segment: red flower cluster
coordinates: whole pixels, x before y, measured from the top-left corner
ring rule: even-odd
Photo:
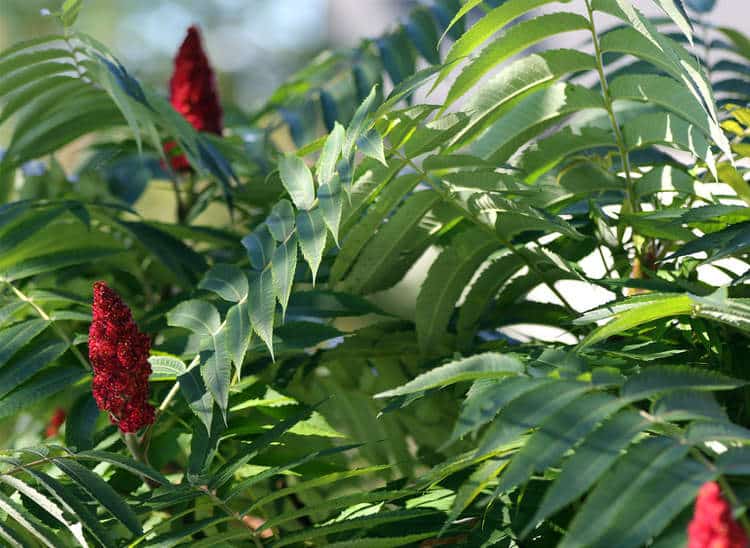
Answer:
[[[89,356],[94,372],[92,387],[93,396],[99,408],[109,412],[112,423],[117,424],[122,432],[129,433],[135,432],[142,427],[153,423],[155,414],[154,408],[148,403],[149,390],[148,379],[152,369],[148,361],[150,346],[150,340],[148,336],[140,332],[132,318],[131,311],[118,295],[103,282],[94,283],[93,319],[89,332]]]
[[[215,76],[202,45],[199,31],[196,26],[191,26],[185,39],[178,52],[174,62],[174,72],[170,82],[170,101],[173,106],[196,130],[209,132],[221,135],[223,129],[222,118],[222,109],[219,102]],[[190,166],[185,156],[180,154],[170,157],[172,167],[178,171],[190,170]],[[169,155],[177,145],[174,141],[165,144],[165,152]]]
[[[59,432],[59,430],[66,418],[66,411],[58,407],[50,419],[48,424],[46,428],[46,437],[49,438],[56,436]]]
[[[689,548],[745,548],[749,546],[747,535],[741,526],[733,519],[731,507],[727,501],[722,497],[719,485],[715,482],[706,482],[699,491],[696,500],[694,516],[688,527]]]

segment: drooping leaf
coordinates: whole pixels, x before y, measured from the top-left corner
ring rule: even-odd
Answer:
[[[498,246],[497,242],[487,236],[486,232],[476,229],[460,233],[431,266],[417,298],[416,325],[420,346],[425,354],[436,347],[435,342],[443,336],[457,302],[477,269]]]
[[[690,314],[693,304],[689,296],[684,295],[655,299],[639,303],[624,312],[616,313],[613,320],[595,330],[581,343],[580,348],[590,346],[611,336],[640,325],[663,318],[674,317],[680,315]]]
[[[114,543],[107,531],[94,514],[79,498],[77,494],[73,494],[69,487],[62,484],[57,480],[44,472],[35,469],[31,467],[25,467],[25,471],[37,481],[41,485],[72,515],[76,516],[87,530],[91,533],[96,540],[104,546],[112,546]]]
[[[274,288],[274,293],[282,308],[282,321],[286,314],[287,308],[291,294],[297,265],[297,238],[293,236],[286,241],[279,244],[274,252],[272,260],[272,276]]]
[[[460,382],[485,378],[499,378],[521,374],[524,370],[523,365],[516,359],[510,356],[492,353],[485,353],[449,363],[422,374],[404,385],[375,395],[376,398],[394,397],[446,386]]]
[[[477,137],[484,129],[489,128],[475,144],[475,151],[493,162],[504,163],[524,144],[561,119],[583,110],[602,108],[601,97],[590,90],[570,84],[552,83],[563,73],[592,69],[592,57],[579,52],[567,52],[559,54],[554,49],[540,54],[538,58],[528,57],[523,59],[523,66],[512,65],[487,83],[487,92],[478,94],[465,108],[471,110],[472,122],[454,139],[453,150]],[[510,72],[520,71],[518,77]],[[556,60],[549,64],[547,58]]]
[[[279,162],[279,169],[282,182],[284,186],[293,202],[298,209],[307,210],[312,208],[315,198],[315,189],[312,174],[303,160],[295,155],[285,155]]]
[[[525,49],[547,38],[570,31],[583,30],[588,28],[588,21],[583,17],[573,13],[562,12],[545,15],[519,23],[509,28],[494,41],[466,64],[451,87],[443,108],[447,107],[469,91],[487,72],[504,60]]]
[[[204,289],[212,291],[218,295],[224,300],[237,303],[246,299],[248,294],[248,285],[246,276],[237,266],[226,264],[217,264],[209,270],[201,281],[198,287]]]
[[[490,262],[473,283],[460,308],[457,323],[457,330],[462,344],[468,344],[469,338],[473,336],[481,317],[489,306],[494,296],[499,292],[501,287],[525,264],[520,256],[511,254],[500,257],[491,257]]]
[[[295,213],[292,205],[287,199],[283,199],[275,204],[266,220],[266,225],[276,241],[283,242],[287,240],[294,230],[295,224]]]
[[[74,461],[61,458],[52,458],[52,462],[64,473],[68,476],[112,514],[115,518],[128,528],[134,535],[141,535],[143,531],[138,517],[113,488],[95,473]]]
[[[272,269],[269,267],[258,273],[253,273],[250,280],[250,294],[249,305],[250,319],[253,329],[267,346],[273,357],[273,330],[275,306],[276,298],[274,288]]]
[[[567,451],[573,447],[578,440],[584,439],[598,426],[599,422],[616,412],[625,403],[605,394],[591,394],[575,400],[544,422],[512,459],[509,465],[500,478],[496,492],[508,491],[529,480],[532,474],[537,472],[542,473],[551,466],[555,466]]]
[[[476,455],[480,456],[490,454],[506,444],[511,442],[529,429],[536,427],[560,411],[575,399],[585,393],[589,388],[586,384],[572,381],[559,381],[555,383],[544,384],[529,391],[517,398],[512,400],[498,415],[484,434],[478,445]]]
[[[422,254],[430,241],[430,236],[442,226],[442,222],[430,213],[440,200],[440,196],[432,191],[421,191],[412,194],[380,230],[373,237],[357,260],[348,277],[341,283],[339,287],[353,293],[370,292],[389,287],[399,281],[406,270],[412,266],[414,260]],[[396,270],[396,264],[403,258],[409,259]]]
[[[201,335],[211,336],[219,330],[221,323],[219,313],[213,305],[204,301],[193,299],[181,303],[167,313],[167,320],[170,326],[183,327]]]
[[[526,13],[551,1],[552,0],[509,0],[494,9],[467,30],[452,46],[445,60],[444,64],[448,67],[452,66],[451,63],[464,58],[498,31],[514,20],[520,17]],[[464,5],[455,16],[448,29],[480,2],[472,0]],[[441,82],[449,72],[446,67],[441,74],[437,82]]]
[[[155,226],[146,223],[120,222],[120,225],[125,226],[133,235],[139,243],[176,275],[186,287],[191,287],[196,283],[207,266],[202,255],[195,251],[180,240]]]
[[[200,368],[206,387],[209,391],[218,405],[226,421],[226,410],[228,406],[229,392],[229,388],[231,377],[231,357],[229,353],[228,342],[228,335],[225,323],[221,328],[212,335],[212,351],[201,364]]]
[[[13,390],[40,370],[61,356],[69,346],[57,336],[48,332],[38,337],[31,336],[37,328],[45,329],[47,322],[43,320],[27,320],[4,330],[0,334],[0,340],[5,340],[5,345],[0,348],[0,397]],[[18,353],[14,351],[14,347],[26,344]],[[26,343],[33,341],[30,345]]]
[[[81,546],[89,546],[83,534],[83,526],[79,523],[72,523],[67,520],[61,508],[46,496],[29,485],[12,476],[6,475],[0,475],[0,481],[4,483],[30,499],[40,507],[48,514],[64,526],[72,535]]]
[[[513,400],[548,381],[542,378],[531,378],[524,376],[511,376],[498,379],[481,379],[475,382],[467,393],[453,431],[447,443],[452,443],[475,431],[492,420],[500,410]]]
[[[345,160],[351,156],[355,144],[367,129],[367,116],[375,106],[377,95],[377,85],[372,87],[369,94],[357,109],[349,125],[346,130],[345,138],[342,147],[342,155]]]
[[[66,389],[71,385],[80,380],[86,373],[80,365],[67,364],[47,368],[33,376],[27,381],[0,399],[0,418],[11,416],[20,410],[56,393]]]
[[[223,485],[232,478],[237,470],[259,454],[268,449],[268,447],[296,425],[310,417],[314,409],[305,407],[293,416],[283,420],[278,423],[248,444],[216,473],[211,481],[211,486],[217,488]]]
[[[96,423],[100,415],[100,411],[92,395],[87,393],[78,398],[68,413],[66,418],[65,439],[66,446],[74,450],[80,451],[92,449],[94,445],[94,435],[96,428]]]
[[[252,327],[250,322],[249,307],[247,298],[231,307],[227,312],[224,329],[225,333],[227,349],[237,371],[237,375],[239,379],[244,358],[250,342],[252,331]]]
[[[632,400],[643,399],[653,395],[670,391],[690,389],[710,391],[723,390],[731,390],[744,385],[743,381],[726,376],[716,371],[706,370],[685,366],[660,366],[656,365],[647,368],[628,379],[622,389],[622,397]]]
[[[178,377],[181,392],[194,414],[198,417],[205,427],[207,432],[210,432],[213,418],[213,409],[214,401],[211,393],[207,390],[202,377],[198,368],[191,368]]]
[[[0,493],[0,509],[21,527],[27,531],[43,545],[51,548],[55,548],[55,538],[51,531],[45,526],[30,516],[14,501],[3,493]]]
[[[88,450],[77,453],[77,458],[98,462],[107,462],[118,468],[123,469],[135,474],[149,479],[161,485],[171,485],[166,477],[159,472],[148,465],[137,461],[131,458],[113,452],[96,450]]]
[[[347,233],[346,243],[342,247],[337,256],[331,269],[330,278],[333,283],[341,280],[378,227],[395,205],[415,187],[419,181],[419,176],[414,174],[408,174],[395,179],[386,186],[379,195],[377,200],[368,210],[365,216],[360,219]]]
[[[431,64],[440,64],[440,58],[438,47],[439,36],[434,20],[426,6],[412,10],[409,20],[405,26],[406,32],[420,54]]]
[[[254,270],[259,271],[263,270],[270,262],[274,247],[274,238],[270,230],[270,226],[263,224],[256,227],[254,231],[243,238],[242,243],[247,251],[251,266]],[[283,226],[279,225],[274,229],[279,237],[284,234],[290,233],[293,228],[293,223],[290,229],[287,226],[288,221],[285,217],[283,220],[279,219],[278,223],[283,223]],[[277,213],[285,215],[287,211],[280,211]]]
[[[338,244],[339,228],[342,212],[343,200],[340,181],[338,176],[334,176],[328,183],[320,185],[318,192],[319,208],[325,223],[332,235],[337,246]]]
[[[310,211],[300,211],[297,216],[297,232],[299,239],[299,245],[303,255],[309,266],[312,273],[314,284],[317,274],[320,265],[325,247],[327,232],[326,224],[320,207]]]
[[[627,410],[619,413],[596,430],[575,452],[563,465],[560,474],[545,495],[540,506],[522,536],[529,534],[531,528],[586,492],[612,465],[619,456],[621,451],[627,447],[638,433],[647,427],[647,421],[633,411]]]
[[[330,182],[336,172],[336,168],[342,149],[345,137],[345,128],[337,122],[327,138],[319,157],[316,166],[316,172],[320,186]]]
[[[357,141],[357,149],[366,156],[378,161],[384,165],[387,165],[384,153],[384,147],[383,140],[379,133],[375,129],[363,134]]]
[[[659,533],[658,525],[665,526],[671,518],[689,503],[700,484],[692,485],[689,477],[681,468],[680,463],[689,449],[664,438],[659,438],[645,441],[629,452],[605,475],[591,493],[571,524],[570,528],[562,543],[566,547],[595,543],[609,531],[618,513],[625,509],[624,504],[633,502],[633,497],[645,499],[656,497],[656,500],[668,499],[671,494],[662,492],[658,478],[675,473],[680,477],[682,486],[688,490],[690,498],[686,497],[684,492],[679,498],[682,504],[669,505],[661,515],[667,522],[657,524],[657,530],[650,533]],[[689,467],[693,474],[701,468]],[[631,541],[626,546],[639,546]],[[596,515],[596,523],[591,522]],[[694,479],[700,481],[700,476]]]

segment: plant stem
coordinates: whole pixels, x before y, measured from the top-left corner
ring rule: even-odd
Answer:
[[[614,259],[612,265],[608,265],[601,245],[597,246],[598,253],[601,259],[603,265],[605,269],[605,277],[609,277],[612,275],[612,271],[614,267]]]
[[[179,174],[171,179],[176,202],[177,223],[180,225],[186,225],[188,216],[196,201],[195,188],[196,181],[195,175],[192,171],[185,174]],[[183,198],[183,188],[185,196]]]
[[[184,223],[184,219],[186,215],[186,210],[184,205],[182,199],[180,191],[180,184],[176,178],[172,178],[171,181],[173,188],[175,198],[176,202],[176,213],[177,223],[181,225]]]
[[[1,280],[11,289],[18,299],[29,304],[42,319],[50,323],[52,328],[61,340],[66,343],[68,347],[86,370],[92,370],[88,361],[73,343],[70,338],[59,326],[38,304],[34,302],[32,298],[26,295],[16,287],[8,280]]]
[[[188,174],[186,187],[186,191],[187,197],[185,203],[185,216],[189,215],[192,209],[195,204],[196,199],[195,188],[196,185],[195,174],[192,172]]]
[[[171,388],[158,408],[156,412],[155,423],[161,413],[165,411],[171,402],[179,391],[179,380],[176,380],[174,384]],[[185,372],[188,372],[195,368],[199,364],[200,356],[196,355],[186,369]]]
[[[157,410],[156,414],[157,418],[168,406],[179,391],[180,386],[179,385],[179,381],[176,381],[166,396]]]
[[[171,402],[178,393],[180,388],[179,380],[177,379],[155,412],[154,423],[151,424],[141,438],[140,443],[143,447],[145,452],[147,452],[150,445],[150,442],[154,426],[161,415],[167,408]],[[199,364],[199,355],[196,355],[185,371],[190,371]]]
[[[253,542],[257,548],[263,548],[262,544],[258,538],[254,530],[244,521],[242,516],[240,513],[233,510],[220,498],[208,488],[199,489],[210,498],[214,504],[223,510],[228,516],[237,520],[245,527],[249,529]]]
[[[148,464],[148,460],[142,445],[140,443],[136,434],[132,433],[122,433],[122,439],[134,459],[138,462]]]
[[[621,129],[617,121],[613,107],[613,100],[604,70],[603,60],[601,47],[596,30],[594,12],[591,4],[591,0],[585,0],[589,20],[590,24],[589,29],[591,34],[595,52],[596,66],[600,81],[604,103],[612,128],[621,160],[627,184],[626,189],[626,200],[632,212],[638,212],[640,209],[640,205],[636,197],[634,181],[631,175],[631,168],[628,149],[627,149]]]
[[[138,438],[137,434],[133,433],[121,433],[123,441],[134,460],[150,467],[150,463],[148,457],[148,451],[150,440],[150,438],[146,440],[146,433],[142,438]],[[142,479],[145,486],[149,489],[157,488],[159,484],[147,477],[143,476]]]
[[[47,458],[42,458],[20,465],[14,467],[2,473],[5,475],[14,475],[18,473],[23,472],[28,468],[38,466],[42,464],[46,464],[52,462]],[[59,458],[74,458],[71,456],[60,456]]]

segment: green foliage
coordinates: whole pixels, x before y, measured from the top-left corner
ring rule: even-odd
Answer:
[[[747,160],[749,41],[738,32],[691,20],[678,1],[652,0],[665,17],[649,20],[640,12],[646,0],[571,0],[551,14],[534,13],[549,1],[438,1],[418,7],[386,34],[363,41],[357,49],[322,54],[222,137],[199,134],[159,95],[138,82],[104,46],[73,29],[83,3],[67,0],[56,14],[63,34],[23,42],[0,54],[0,123],[10,134],[0,165],[0,387],[0,537],[10,545],[418,546],[436,540],[465,545],[632,546],[684,543],[692,502],[701,483],[718,479],[740,522],[747,525],[748,374],[742,363],[750,329]],[[155,425],[124,437],[96,409],[86,351],[91,283],[103,278],[123,295],[143,331],[153,334],[151,400],[158,409]],[[149,221],[137,198],[162,179],[172,180],[174,215]],[[82,136],[90,153],[70,181],[57,152]],[[169,172],[161,144],[175,140],[194,168],[188,175]],[[53,404],[69,411],[63,433],[41,438]],[[550,342],[527,324],[552,327],[563,335]],[[415,299],[405,298],[404,281],[419,276]],[[581,297],[604,293],[608,302],[591,308]],[[557,47],[560,36],[581,40],[575,50]],[[387,305],[385,289],[408,311]],[[440,84],[449,84],[444,101],[437,98]]]

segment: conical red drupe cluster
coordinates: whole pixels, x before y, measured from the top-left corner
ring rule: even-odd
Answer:
[[[148,403],[149,391],[148,379],[152,369],[148,361],[150,346],[150,340],[148,336],[140,332],[132,317],[131,311],[115,291],[110,288],[103,282],[98,282],[94,284],[94,294],[92,310],[93,318],[89,332],[89,358],[93,368],[92,390],[95,401],[100,409],[109,412],[111,420],[122,432],[129,433],[135,432],[145,426],[153,423],[155,414],[154,408]]]
[[[215,76],[202,45],[200,33],[196,26],[191,26],[184,41],[180,47],[174,62],[174,72],[170,82],[170,101],[174,108],[197,130],[221,135],[223,130],[222,111],[218,96]],[[170,160],[173,168],[179,171],[190,170],[190,165],[184,155],[175,155]],[[173,142],[165,144],[165,150],[168,154],[177,144]]]
[[[57,408],[54,413],[51,417],[46,428],[46,437],[49,438],[56,436],[59,432],[60,428],[64,422],[66,418],[66,411],[62,408]]]
[[[747,536],[743,528],[733,519],[731,506],[722,496],[719,485],[715,482],[706,482],[699,491],[696,500],[694,516],[688,527],[688,548],[747,548],[749,544]]]

